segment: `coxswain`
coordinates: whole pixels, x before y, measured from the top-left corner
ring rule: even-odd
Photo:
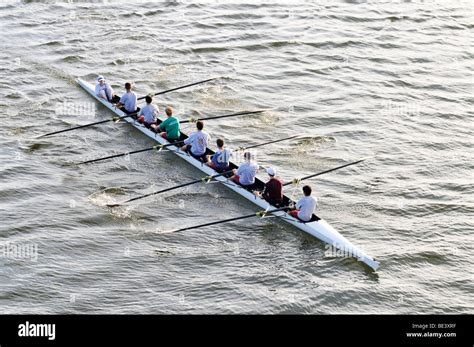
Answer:
[[[97,78],[97,83],[95,89],[95,95],[110,102],[117,102],[118,98],[119,97],[115,96],[114,92],[111,86],[106,82],[105,78],[101,75],[100,74]]]

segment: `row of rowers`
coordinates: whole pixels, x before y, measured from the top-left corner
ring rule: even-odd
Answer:
[[[257,196],[264,199],[270,204],[277,207],[283,207],[283,182],[277,175],[275,168],[265,168],[269,178],[262,191],[257,190],[257,185],[255,179],[260,166],[254,161],[250,152],[244,152],[244,162],[236,169],[230,170],[230,159],[233,151],[225,146],[224,140],[220,138],[216,140],[217,148],[214,154],[208,156],[208,145],[210,141],[210,135],[204,131],[204,125],[203,121],[196,121],[197,130],[189,135],[181,149],[220,173],[234,174],[231,178],[234,182],[253,192]],[[137,96],[132,90],[130,82],[125,84],[126,92],[120,97],[116,96],[110,86],[103,77],[99,75],[95,93],[100,97],[114,104],[127,114],[132,114],[135,119],[170,142],[178,142],[181,136],[179,120],[173,114],[173,110],[170,106],[165,109],[167,119],[158,124],[157,119],[159,108],[153,103],[152,96],[146,96],[146,105],[142,108],[137,107]],[[292,216],[306,222],[311,220],[313,214],[317,207],[317,199],[311,195],[312,191],[311,187],[306,185],[303,189],[304,197],[299,200],[293,210],[289,212]]]

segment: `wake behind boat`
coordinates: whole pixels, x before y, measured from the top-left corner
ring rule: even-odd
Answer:
[[[166,146],[171,152],[203,172],[207,177],[211,177],[222,184],[248,200],[266,212],[260,214],[261,218],[270,213],[299,229],[328,244],[346,255],[350,255],[366,265],[375,271],[379,266],[379,262],[375,260],[350,242],[323,219],[314,214],[308,222],[304,222],[294,217],[288,213],[288,209],[277,208],[271,205],[265,200],[256,196],[253,192],[238,184],[227,175],[221,175],[212,168],[181,149],[177,143],[175,146],[162,137],[156,134],[153,130],[138,122],[132,117],[128,117],[124,112],[103,98],[97,96],[95,90],[95,86],[79,78],[78,77],[77,82],[84,90],[110,110],[117,116],[133,126],[147,136],[157,142],[162,146]],[[263,190],[265,183],[255,177],[254,189]],[[285,194],[283,197],[283,206],[289,206],[296,203]],[[188,135],[181,133],[179,141],[183,141],[187,139]],[[230,161],[230,169],[238,169],[237,165]],[[212,149],[207,148],[207,153],[211,155],[215,153]],[[158,126],[163,120],[157,119]]]

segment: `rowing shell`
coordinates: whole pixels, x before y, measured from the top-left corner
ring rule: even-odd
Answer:
[[[375,271],[379,266],[379,262],[375,260],[350,242],[329,224],[314,214],[310,222],[302,222],[292,217],[283,210],[272,213],[286,222],[307,233],[328,244],[339,255],[348,256],[353,257],[367,265]],[[214,179],[230,189],[244,197],[264,210],[271,210],[275,208],[267,203],[264,199],[257,197],[251,192],[230,180],[227,177],[219,176]],[[209,176],[217,174],[214,170],[188,154],[182,151],[176,145],[167,147],[170,151]],[[126,116],[123,112],[107,101],[96,96],[95,93],[95,87],[91,84],[81,79],[77,79],[78,84],[93,97],[118,116]],[[168,144],[169,142],[133,119],[129,117],[124,120],[155,141],[161,144]],[[256,178],[256,184],[258,188],[262,189],[265,183]],[[285,195],[284,200],[285,206],[293,201]],[[231,168],[237,168],[235,164],[231,163]],[[184,133],[181,140],[187,137]],[[208,150],[212,153],[214,151]]]

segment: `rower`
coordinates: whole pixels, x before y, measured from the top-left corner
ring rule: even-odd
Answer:
[[[220,138],[215,142],[218,148],[214,155],[212,155],[211,160],[205,163],[216,171],[220,173],[227,171],[229,168],[230,157],[232,156],[232,151],[229,149],[224,147],[224,140]]]
[[[302,189],[305,196],[299,200],[296,205],[296,208],[289,212],[290,215],[304,222],[309,222],[312,218],[312,216],[317,207],[317,199],[311,196],[312,190],[310,186],[306,185]]]
[[[171,106],[167,106],[165,110],[167,115],[167,119],[166,119],[158,125],[152,124],[151,126],[156,133],[161,132],[160,136],[169,141],[178,141],[181,135],[180,132],[180,124],[177,118],[173,116],[173,110]]]
[[[127,114],[132,114],[137,112],[137,96],[132,90],[132,88],[131,83],[127,82],[125,84],[126,93],[122,95],[117,105],[121,110]]]
[[[283,184],[281,179],[276,177],[276,169],[271,167],[265,169],[270,178],[268,182],[266,183],[263,191],[261,192],[255,191],[255,195],[263,198],[270,204],[274,206],[278,207],[282,206],[283,200],[283,192],[282,194]]]
[[[96,96],[97,96],[110,102],[116,101],[118,98],[114,93],[114,92],[111,86],[106,82],[105,78],[101,75],[100,74],[97,78],[98,83],[96,84],[95,91]]]
[[[203,121],[197,121],[196,123],[197,131],[190,134],[190,135],[184,142],[185,145],[180,149],[187,152],[196,159],[197,159],[205,163],[207,162],[207,156],[206,158],[207,148],[208,143],[210,140],[210,136],[207,132],[203,131],[204,124]]]
[[[145,99],[146,101],[146,106],[143,107],[139,112],[138,117],[138,121],[143,124],[149,129],[152,125],[156,124],[157,120],[156,120],[159,110],[157,106],[152,103],[152,101],[153,101],[151,96],[147,95]]]
[[[230,177],[235,183],[239,184],[248,189],[251,190],[255,187],[255,177],[258,172],[258,166],[255,162],[251,160],[252,156],[250,152],[245,152],[244,155],[245,162],[240,165],[238,169],[233,169],[234,176]]]

